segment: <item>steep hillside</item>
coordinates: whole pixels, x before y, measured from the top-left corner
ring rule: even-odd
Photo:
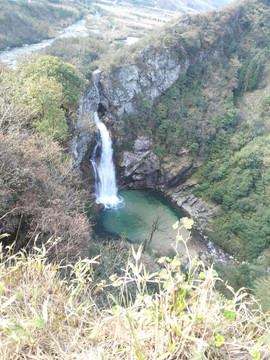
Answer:
[[[202,224],[216,217],[210,225],[214,232],[208,230],[208,235],[227,251],[237,255],[239,259],[255,260],[269,245],[268,153],[269,109],[269,57],[270,15],[269,2],[256,0],[239,3],[209,14],[189,16],[171,23],[157,34],[123,53],[120,62],[111,60],[110,71],[95,78],[101,94],[100,110],[106,115],[106,108],[110,113],[107,122],[113,125],[122,186],[137,188],[149,187],[162,189],[194,216],[202,219]],[[139,137],[143,137],[150,144],[142,154],[133,152],[133,143]],[[86,93],[85,100],[88,104],[96,100]],[[209,214],[207,203],[212,204]],[[160,161],[155,161],[156,155]]]
[[[82,7],[79,0],[74,7],[74,3],[69,1],[51,0],[46,0],[29,2],[25,0],[17,1],[2,0],[0,4],[0,50],[8,47],[12,47],[38,42],[54,35],[56,30],[75,21],[80,18]]]
[[[235,0],[189,0],[191,1],[185,0],[173,0],[175,1],[169,0],[126,0],[128,1],[117,0],[117,4],[127,4],[129,3],[136,6],[153,7],[183,13],[192,13],[200,11],[207,11],[224,6]],[[106,0],[109,1],[115,1],[113,0]],[[102,3],[103,1],[99,1]]]
[[[90,234],[89,222],[85,213],[86,205],[90,200],[82,186],[82,181],[78,173],[72,170],[72,163],[66,149],[70,135],[68,125],[74,117],[85,81],[82,76],[73,66],[64,63],[56,58],[46,56],[37,58],[26,64],[21,64],[17,70],[13,70],[0,66],[0,165],[1,169],[0,180],[0,192],[1,196],[0,213],[0,232],[11,235],[3,240],[5,244],[14,242],[12,250],[17,251],[22,248],[31,249],[34,243],[41,243],[50,237],[56,238],[61,237],[63,241],[57,251],[57,258],[64,260],[73,257],[77,258],[81,251],[87,251]]]

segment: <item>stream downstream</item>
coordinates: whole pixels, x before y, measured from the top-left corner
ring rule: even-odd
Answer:
[[[86,19],[83,19],[76,22],[59,31],[57,36],[53,38],[41,41],[41,42],[33,44],[26,44],[22,46],[9,49],[0,52],[0,58],[4,63],[13,68],[15,68],[19,59],[22,59],[36,52],[52,45],[55,40],[72,37],[87,37],[91,33],[99,33],[99,30],[92,29],[88,29],[86,25],[87,23],[87,16]],[[137,42],[140,38],[133,36],[128,36],[121,40],[126,46],[131,45]],[[114,27],[112,27],[112,32],[114,31]],[[98,13],[94,16],[98,17]]]
[[[0,59],[6,64],[11,67],[15,68],[18,60],[21,58],[31,55],[33,53],[43,49],[51,45],[55,40],[63,38],[74,37],[80,36],[81,37],[85,37],[89,35],[89,31],[86,27],[86,20],[84,19],[78,21],[67,27],[59,31],[58,35],[51,39],[44,40],[39,43],[33,44],[29,44],[31,45],[26,44],[23,46],[5,50],[0,52]]]

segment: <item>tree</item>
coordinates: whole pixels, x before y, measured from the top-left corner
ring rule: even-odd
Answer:
[[[65,63],[57,57],[47,56],[42,56],[40,57],[33,57],[32,61],[28,63],[24,63],[20,65],[18,72],[20,78],[24,83],[27,79],[31,79],[34,81],[38,81],[42,78],[46,77],[48,78],[52,78],[59,84],[61,84],[63,93],[61,104],[65,108],[69,110],[74,110],[78,105],[81,94],[87,82],[79,71],[75,67],[70,64]]]
[[[25,98],[36,115],[36,119],[34,124],[38,132],[44,133],[57,139],[62,139],[66,137],[68,132],[68,128],[64,111],[61,107],[61,100],[63,96],[62,85],[53,78],[42,77],[37,81],[30,78],[25,81],[25,85],[26,93]]]
[[[163,230],[162,224],[167,220],[163,218],[162,217],[161,209],[158,209],[158,211],[155,216],[152,223],[150,233],[149,239],[145,239],[143,245],[143,252],[145,251],[146,247],[147,246],[152,242],[154,235],[157,231],[163,231],[162,228]]]

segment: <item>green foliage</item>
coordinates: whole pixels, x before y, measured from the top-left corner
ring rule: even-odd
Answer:
[[[65,63],[57,57],[47,56],[35,57],[31,62],[22,65],[19,69],[19,73],[22,80],[31,79],[38,82],[41,77],[46,77],[55,79],[62,87],[63,94],[62,105],[68,109],[73,109],[77,107],[83,89],[86,84],[86,82],[80,72],[73,66],[69,64]]]
[[[56,56],[65,62],[69,62],[90,78],[89,72],[94,71],[98,66],[98,61],[103,54],[107,51],[107,43],[101,40],[99,35],[92,35],[87,37],[67,38],[59,39],[55,40],[51,46],[45,49],[48,55]]]
[[[260,143],[252,141],[250,143],[239,150],[236,150],[232,153],[230,148],[223,150],[223,155],[223,159],[218,162],[209,161],[200,172],[201,184],[193,191],[197,195],[202,196],[218,204],[221,204],[220,220],[215,222],[214,228],[216,232],[215,236],[219,237],[218,243],[228,251],[231,251],[244,259],[254,259],[268,246],[269,242],[267,241],[269,230],[267,210],[265,209],[265,215],[261,213],[263,208],[269,202],[265,198],[265,190],[262,179],[266,179],[268,172],[264,165],[264,160],[266,156],[264,149],[265,139],[261,139]],[[230,152],[230,160],[224,154]]]
[[[270,116],[270,95],[266,96],[262,101],[262,107],[261,116],[264,118],[269,118]]]
[[[251,286],[252,278],[251,280],[250,268],[248,264],[232,265],[225,265],[217,264],[215,267],[219,274],[224,280],[230,286],[236,291],[244,287],[248,288]],[[218,282],[216,286],[218,290],[222,292],[226,297],[231,298],[231,295],[222,282]],[[229,319],[235,315],[228,313]]]
[[[165,104],[160,103],[160,104],[157,105],[157,113],[159,117],[160,120],[168,118],[167,117],[168,110]]]
[[[7,103],[8,97],[12,98],[10,107],[14,110],[15,106],[21,107],[23,112],[27,110],[30,114],[15,121],[21,122],[25,121],[34,125],[38,131],[51,136],[56,139],[65,139],[68,133],[67,118],[76,108],[86,82],[80,73],[72,66],[61,61],[60,59],[48,56],[34,58],[30,63],[21,63],[17,70],[0,74],[1,91],[5,94],[3,101]],[[23,118],[28,116],[28,120]],[[13,105],[13,99],[16,104]]]
[[[64,8],[58,7],[49,7],[49,9],[53,12],[56,17],[59,17],[59,19],[63,19],[66,20],[66,19],[74,17],[75,14],[71,11]]]
[[[254,285],[254,294],[258,300],[263,312],[265,312],[269,311],[270,307],[270,277],[268,276],[264,276],[266,277],[259,278],[255,280]]]
[[[239,96],[242,92],[247,90],[251,91],[255,90],[258,86],[260,80],[265,66],[267,54],[267,50],[263,50],[258,52],[254,57],[249,60],[246,60],[242,67],[238,71],[238,77],[239,81],[237,89],[234,90],[235,96]]]
[[[34,124],[38,132],[43,133],[57,139],[65,138],[68,133],[68,128],[64,110],[61,106],[63,99],[62,85],[53,78],[44,77],[40,77],[38,81],[32,78],[28,78],[24,83],[24,87],[26,92],[25,98],[26,100],[37,116],[38,120],[35,121]]]
[[[219,188],[215,189],[215,190],[211,192],[210,197],[211,201],[218,203],[216,204],[221,204],[223,201],[223,199],[225,192],[223,188]]]

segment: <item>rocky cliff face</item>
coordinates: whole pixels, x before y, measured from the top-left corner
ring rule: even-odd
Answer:
[[[72,141],[72,151],[74,166],[79,167],[84,159],[89,150],[89,147],[91,143],[93,138],[93,134],[96,132],[94,120],[94,112],[98,111],[99,105],[101,101],[100,93],[103,93],[100,89],[100,80],[101,72],[95,71],[93,75],[92,79],[83,96],[80,101],[79,111],[78,112],[77,121],[73,123],[74,135]]]
[[[120,166],[122,169],[122,175],[120,179],[120,186],[136,189],[142,189],[146,188],[163,189],[178,185],[180,178],[184,181],[184,175],[192,168],[193,164],[189,156],[189,152],[185,148],[179,155],[177,164],[169,159],[169,156],[162,160],[167,160],[162,162],[154,152],[154,147],[150,139],[144,136],[140,136],[134,141],[133,151],[127,151],[123,152],[122,159]]]
[[[144,99],[153,101],[172,85],[173,85],[181,74],[185,74],[191,62],[189,58],[180,59],[176,49],[171,49],[165,48],[160,52],[151,45],[148,45],[141,53],[139,63],[118,68],[110,74],[104,74],[97,70],[93,75],[93,78],[85,92],[81,100],[80,109],[77,123],[75,125],[75,134],[72,145],[73,158],[76,166],[80,165],[88,150],[92,137],[91,133],[93,128],[93,115],[94,111],[99,111],[103,117],[103,121],[108,125],[112,127],[112,131],[117,131],[121,134],[121,129],[124,125],[121,119],[121,115],[126,114],[132,114],[138,110],[137,100],[137,96],[141,95]],[[126,153],[121,163],[123,168],[125,163],[129,168],[131,160],[127,160],[128,155]],[[202,61],[206,54],[203,50],[196,58]],[[153,153],[146,156],[152,158],[148,163],[152,164],[155,157]],[[140,163],[141,156],[134,155]],[[156,164],[157,171],[160,165]],[[128,169],[123,173],[128,174]]]
[[[203,62],[211,61],[227,51],[224,47],[224,38],[229,36],[234,40],[238,30],[234,24],[241,11],[229,12],[223,18],[221,12],[213,12],[210,18],[206,21],[203,17],[186,17],[167,27],[164,35],[168,44],[162,42],[149,44],[136,53],[135,60],[121,66],[115,66],[112,72],[95,72],[92,80],[81,101],[80,116],[76,126],[76,134],[73,140],[73,152],[76,166],[80,165],[89,148],[89,144],[93,136],[89,130],[93,125],[93,111],[99,111],[102,120],[110,129],[112,136],[117,135],[114,139],[118,146],[117,158],[120,171],[119,175],[121,187],[138,188],[151,188],[162,189],[177,188],[191,173],[194,165],[189,153],[189,149],[183,146],[177,153],[177,162],[168,155],[164,155],[162,159],[155,152],[155,145],[152,137],[138,134],[131,150],[120,149],[123,143],[121,140],[122,130],[126,125],[123,119],[123,115],[127,116],[136,113],[139,109],[138,97],[153,102],[177,81],[181,75],[186,74],[190,67]],[[197,202],[189,199],[183,202],[187,206],[191,203],[191,207]],[[231,27],[230,34],[224,31],[227,24]],[[207,24],[202,27],[201,22]],[[216,25],[216,31],[212,30]]]
[[[147,45],[134,56],[133,60],[122,66],[115,66],[112,72],[95,72],[92,80],[81,101],[80,117],[76,127],[76,134],[73,144],[73,151],[76,164],[79,165],[86,153],[91,136],[85,134],[85,127],[93,117],[93,111],[100,111],[104,122],[111,127],[112,133],[117,132],[117,136],[121,136],[121,130],[125,125],[121,118],[123,114],[127,115],[136,113],[139,109],[138,97],[153,102],[175,83],[181,75],[186,74],[190,66],[219,56],[224,50],[223,32],[214,33],[211,45],[202,38],[204,31],[197,23],[188,16],[167,27],[163,36],[167,39],[168,45],[159,39],[156,43]],[[174,179],[174,174],[163,177],[164,183]],[[220,12],[213,12],[214,21],[219,21]],[[119,163],[130,165],[125,156]],[[185,158],[185,167],[190,168],[190,163],[187,167]],[[180,176],[183,170],[180,169]],[[164,170],[164,175],[168,170]]]
[[[121,67],[107,76],[103,76],[101,80],[106,90],[106,95],[111,105],[116,109],[117,115],[121,115],[125,112],[129,114],[137,110],[135,102],[136,95],[141,94],[147,99],[154,100],[173,84],[178,78],[180,74],[186,73],[189,63],[189,59],[185,59],[180,62],[179,57],[176,51],[172,49],[164,49],[160,52],[156,50],[150,43],[141,53],[137,64]]]
[[[141,136],[135,141],[134,148],[133,152],[124,151],[122,158],[122,162],[120,164],[124,171],[120,181],[123,185],[134,189],[155,188],[157,182],[159,178],[160,172],[160,163],[158,158],[151,149],[151,142],[145,137]]]
[[[185,181],[189,170],[191,170],[193,165],[187,151],[183,151],[177,164],[170,162],[166,166],[162,164],[158,157],[154,154],[151,141],[143,136],[139,136],[134,143],[133,151],[124,151],[120,165],[123,170],[122,176],[119,180],[119,184],[124,188],[139,189],[155,189],[161,191],[187,213],[194,218],[198,219],[201,226],[203,227],[213,218],[217,208],[208,204],[202,200],[196,197],[192,194],[192,190],[197,183],[195,182]]]

